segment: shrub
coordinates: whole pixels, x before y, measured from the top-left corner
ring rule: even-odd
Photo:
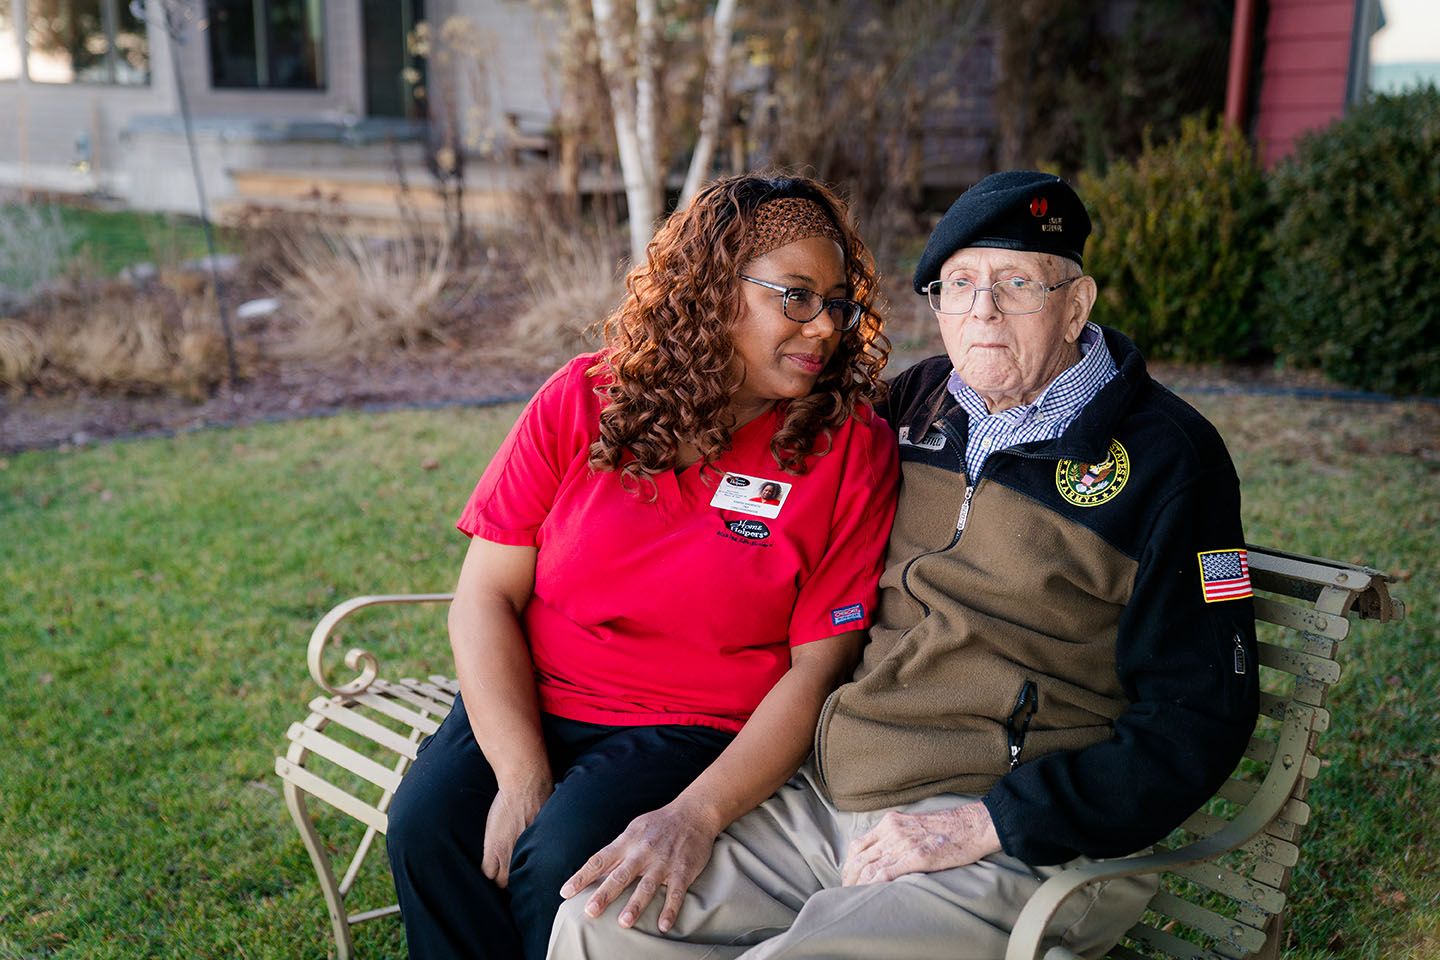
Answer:
[[[1117,162],[1103,175],[1083,174],[1077,184],[1096,225],[1086,253],[1086,270],[1098,280],[1099,296],[1092,318],[1128,333],[1150,357],[1195,361],[1244,359],[1255,354],[1262,332],[1256,329],[1256,303],[1266,259],[1262,241],[1269,214],[1265,184],[1253,152],[1242,136],[1226,128],[1212,128],[1198,117],[1184,119],[1178,138],[1160,146],[1148,142],[1135,162]]]
[[[459,276],[449,239],[433,240],[422,235],[397,241],[374,240],[331,230],[291,236],[285,266],[276,272],[276,282],[297,323],[293,341],[281,352],[300,357],[371,356],[397,348],[408,349],[427,341],[444,342],[456,298],[449,295],[450,283]]]
[[[1433,86],[1399,95],[1379,95],[1327,129],[1303,140],[1293,157],[1275,171],[1271,182],[1279,218],[1274,234],[1275,268],[1266,285],[1265,303],[1281,357],[1297,365],[1316,365],[1337,381],[1385,392],[1440,394],[1440,273],[1435,269],[1436,251],[1440,249],[1440,219],[1435,206],[1440,194],[1440,92]]]
[[[600,212],[582,213],[551,193],[546,179],[527,179],[516,198],[519,205],[510,241],[512,248],[527,251],[522,268],[526,287],[506,346],[501,349],[546,365],[558,364],[578,353],[595,349],[600,343],[599,327],[625,296],[623,252],[628,244],[616,221]]]
[[[0,319],[0,386],[12,393],[22,392],[34,379],[40,368],[43,355],[39,337],[27,326],[13,320]]]
[[[159,287],[140,293],[121,283],[46,296],[24,319],[0,320],[0,383],[13,393],[37,386],[61,391],[83,386],[135,393],[171,391],[200,400],[223,378],[226,368],[223,340],[213,321],[213,307],[207,298],[187,299]]]

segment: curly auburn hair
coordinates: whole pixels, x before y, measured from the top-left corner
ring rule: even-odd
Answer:
[[[831,430],[843,424],[862,402],[876,402],[884,388],[879,378],[890,352],[877,302],[879,294],[873,258],[849,220],[847,205],[821,183],[807,178],[745,175],[720,179],[701,191],[685,209],[674,213],[647,246],[647,262],[633,269],[626,278],[627,296],[602,325],[606,353],[596,370],[609,375],[609,382],[596,389],[605,404],[600,417],[600,437],[591,445],[589,463],[594,470],[617,470],[638,483],[661,471],[676,468],[683,443],[698,449],[702,466],[715,461],[729,446],[732,427],[726,416],[732,397],[745,375],[736,359],[732,332],[743,308],[738,273],[753,256],[755,236],[752,227],[758,207],[770,200],[796,196],[819,204],[843,236],[848,295],[866,308],[859,325],[841,335],[839,346],[808,396],[784,402],[784,421],[769,445],[778,466],[789,474],[805,473],[807,457],[826,453]],[[823,435],[826,449],[816,449]]]

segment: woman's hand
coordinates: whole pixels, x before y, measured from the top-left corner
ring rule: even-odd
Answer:
[[[547,781],[538,781],[524,787],[511,789],[501,788],[497,793],[487,814],[482,862],[482,873],[502,888],[507,886],[512,853],[519,836],[534,819],[553,791],[553,785]]]
[[[846,886],[887,881],[911,873],[932,872],[970,864],[1002,849],[988,810],[981,803],[971,803],[957,808],[922,814],[888,813],[870,830],[851,845],[842,872],[842,883]]]
[[[596,854],[562,886],[560,894],[568,899],[604,876],[604,880],[586,904],[585,913],[592,918],[597,917],[634,882],[637,886],[618,918],[622,927],[631,927],[662,886],[667,890],[658,922],[659,931],[668,932],[676,918],[686,891],[708,862],[720,830],[711,817],[704,816],[695,808],[678,801],[634,819],[619,837]]]

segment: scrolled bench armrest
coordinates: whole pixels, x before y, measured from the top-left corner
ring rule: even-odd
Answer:
[[[337,696],[354,696],[368,688],[378,674],[378,659],[369,651],[353,647],[345,654],[344,663],[349,669],[362,671],[359,676],[343,684],[332,684],[327,680],[323,666],[323,654],[331,633],[344,620],[356,611],[369,607],[383,605],[448,602],[454,598],[452,593],[371,595],[351,598],[340,603],[327,612],[313,630],[308,644],[307,660],[311,678],[324,690]]]
[[[1098,881],[1157,873],[1213,859],[1236,849],[1257,836],[1283,810],[1300,775],[1305,746],[1315,721],[1315,712],[1293,703],[1286,713],[1276,745],[1276,758],[1255,796],[1227,826],[1217,832],[1180,847],[1142,856],[1093,862],[1068,869],[1050,878],[1036,890],[1020,913],[1008,943],[1004,960],[1035,960],[1040,956],[1043,934],[1064,900],[1082,887]]]

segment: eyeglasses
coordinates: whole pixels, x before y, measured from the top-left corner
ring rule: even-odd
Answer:
[[[827,311],[835,330],[843,332],[851,330],[858,324],[865,310],[862,304],[847,298],[836,298],[828,299],[804,287],[788,287],[741,274],[739,279],[779,292],[781,296],[784,315],[792,321],[803,324],[812,321],[823,311]]]
[[[1073,277],[1048,286],[1041,281],[1016,278],[999,282],[989,287],[979,287],[967,280],[936,280],[927,285],[926,290],[932,311],[943,314],[964,314],[970,311],[979,292],[989,291],[998,311],[1008,315],[1021,315],[1037,313],[1044,308],[1049,293],[1081,277]]]

